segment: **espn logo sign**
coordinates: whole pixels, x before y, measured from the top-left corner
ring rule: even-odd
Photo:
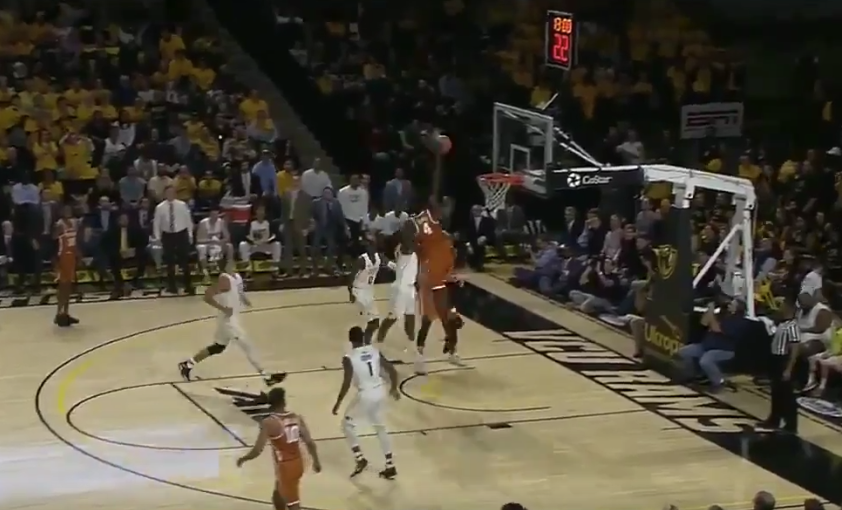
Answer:
[[[681,139],[699,139],[707,136],[709,129],[713,128],[716,138],[740,137],[742,133],[744,108],[742,103],[730,102],[728,103],[713,103],[683,106],[681,110],[680,129]]]

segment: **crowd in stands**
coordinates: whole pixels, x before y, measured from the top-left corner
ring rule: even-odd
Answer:
[[[138,265],[137,279],[142,276],[148,259],[161,266],[161,248],[151,229],[153,209],[171,186],[179,199],[188,203],[197,221],[222,209],[241,210],[236,223],[225,229],[228,243],[249,242],[248,223],[262,213],[255,205],[260,199],[273,222],[283,223],[284,197],[298,189],[298,159],[292,146],[278,135],[265,101],[228,74],[217,41],[192,25],[144,23],[116,25],[60,3],[56,8],[24,19],[5,11],[1,17],[0,61],[5,71],[0,80],[0,219],[4,236],[0,248],[0,285],[9,284],[8,274],[19,275],[12,283],[21,291],[27,283],[36,291],[57,250],[51,229],[60,216],[62,204],[69,204],[82,225],[79,240],[84,265],[94,270],[101,282],[127,264]],[[128,247],[113,242],[113,230],[127,226],[132,230]],[[239,254],[250,252],[242,246]]]
[[[754,284],[760,310],[774,309],[784,296],[796,297],[807,274],[818,271],[823,280],[821,301],[839,309],[838,287],[842,277],[838,230],[842,220],[842,181],[840,171],[839,125],[833,101],[820,77],[797,87],[808,92],[800,100],[799,133],[783,130],[768,137],[719,139],[712,135],[694,142],[681,141],[673,131],[682,105],[743,100],[744,69],[735,52],[716,48],[709,37],[665,1],[637,2],[623,33],[591,22],[581,38],[580,60],[560,94],[564,126],[593,146],[603,161],[616,164],[664,161],[685,167],[746,178],[754,184],[757,195],[754,275],[744,275]],[[671,188],[668,183],[655,183],[642,191],[638,208],[608,217],[599,208],[582,211],[567,207],[561,231],[541,239],[532,255],[533,266],[518,270],[513,281],[615,325],[631,325],[636,334],[642,335],[642,322],[631,319],[644,313],[649,279],[654,268],[653,245],[660,244],[660,219],[670,212]],[[555,90],[546,85],[549,76],[540,66],[542,9],[525,5],[509,52],[499,55],[515,81],[530,92],[532,105],[543,105]],[[693,246],[696,268],[705,265],[729,230],[733,211],[730,195],[696,191],[693,203]],[[726,290],[718,285],[725,264],[719,259],[695,292],[712,297]],[[824,347],[832,352],[842,347],[828,338]]]

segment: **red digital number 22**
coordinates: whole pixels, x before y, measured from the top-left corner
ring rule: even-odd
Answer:
[[[554,42],[552,48],[552,54],[553,60],[566,65],[569,61],[570,39],[568,35],[555,33],[554,35]]]

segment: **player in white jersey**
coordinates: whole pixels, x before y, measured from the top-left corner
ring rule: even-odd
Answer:
[[[381,265],[381,259],[374,249],[374,244],[371,239],[366,239],[365,245],[366,251],[357,259],[354,272],[348,287],[350,303],[356,303],[360,311],[360,315],[366,319],[365,339],[366,343],[370,342],[379,325],[379,317],[374,294],[374,284]]]
[[[343,357],[342,363],[344,374],[343,382],[332,411],[336,415],[353,382],[357,392],[345,411],[343,422],[343,432],[355,457],[356,465],[351,477],[358,475],[369,465],[359,445],[359,438],[356,432],[356,421],[362,417],[374,428],[385,458],[385,468],[378,473],[381,478],[392,479],[397,473],[393,461],[389,436],[383,422],[383,409],[386,397],[386,392],[381,374],[381,369],[387,373],[391,384],[390,393],[395,400],[399,399],[398,380],[397,372],[391,362],[387,359],[374,347],[366,343],[364,332],[361,328],[356,326],[349,329],[348,337],[352,347],[351,352]]]
[[[198,364],[209,357],[220,354],[224,351],[231,342],[235,343],[245,354],[249,362],[263,379],[269,387],[286,379],[286,373],[267,373],[257,361],[253,346],[248,342],[240,322],[240,314],[244,307],[251,306],[249,299],[245,295],[242,277],[234,271],[233,261],[226,259],[222,259],[222,270],[217,281],[208,287],[204,296],[204,301],[218,311],[216,319],[216,331],[214,341],[208,346],[202,349],[191,358],[182,362],[178,366],[181,376],[187,381],[191,380],[191,371]]]
[[[210,264],[217,264],[221,258],[225,257],[232,261],[233,257],[233,246],[230,242],[230,237],[224,220],[220,217],[218,209],[212,208],[209,213],[209,216],[201,220],[198,225],[196,233],[196,246],[199,266],[206,278],[210,278],[208,268]]]
[[[401,232],[401,239],[396,251],[396,261],[387,263],[387,267],[395,271],[396,277],[391,289],[390,311],[389,315],[383,322],[378,332],[377,341],[383,342],[390,328],[402,317],[404,318],[404,332],[414,347],[415,341],[416,289],[418,273],[418,258],[414,250],[414,229],[403,228]]]

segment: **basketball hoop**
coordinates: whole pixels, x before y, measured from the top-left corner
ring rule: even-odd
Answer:
[[[478,184],[485,196],[485,208],[491,213],[505,207],[506,196],[511,186],[520,186],[523,182],[523,177],[517,174],[501,173],[490,173],[479,176],[477,179]]]

